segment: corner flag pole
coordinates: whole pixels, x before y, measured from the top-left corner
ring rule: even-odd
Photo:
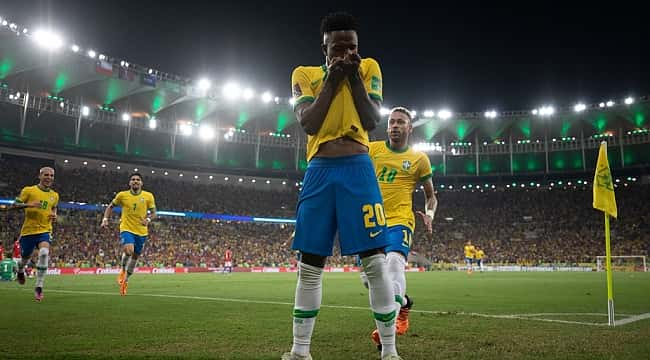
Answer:
[[[613,284],[611,264],[611,258],[610,235],[610,227],[609,214],[605,213],[604,212],[605,224],[606,253],[606,272],[607,284],[608,306],[608,326],[615,326],[614,304],[613,297]]]
[[[610,216],[617,218],[618,214],[615,198],[614,189],[611,173],[607,156],[607,142],[603,141],[600,145],[593,185],[593,208],[603,211],[605,223],[606,257],[606,272],[607,284],[608,306],[608,326],[615,326],[614,304],[613,297],[613,284],[611,264],[610,227]]]

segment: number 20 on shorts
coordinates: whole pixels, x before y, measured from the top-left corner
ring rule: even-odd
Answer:
[[[373,228],[377,226],[384,226],[386,222],[384,212],[383,206],[380,202],[375,204],[367,204],[363,205],[362,209],[364,216],[364,222],[365,228]]]

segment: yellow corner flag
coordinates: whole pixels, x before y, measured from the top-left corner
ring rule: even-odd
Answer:
[[[606,272],[608,300],[608,326],[615,326],[615,319],[613,293],[613,281],[611,263],[610,228],[609,216],[617,218],[617,208],[615,199],[613,182],[607,156],[607,144],[604,140],[600,146],[599,152],[593,184],[593,207],[604,212],[606,251]]]
[[[607,142],[602,142],[600,146],[599,152],[593,184],[593,207],[617,219],[617,209],[612,178],[607,156]]]

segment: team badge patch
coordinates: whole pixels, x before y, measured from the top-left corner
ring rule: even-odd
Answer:
[[[411,166],[411,162],[408,160],[404,160],[402,164],[402,168],[405,170],[409,170]]]
[[[377,91],[379,91],[381,88],[381,80],[380,78],[376,76],[372,76],[371,81],[371,89]]]

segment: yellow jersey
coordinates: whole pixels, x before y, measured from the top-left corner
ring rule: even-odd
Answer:
[[[306,158],[308,162],[317,153],[321,144],[342,137],[348,137],[366,146],[370,145],[368,134],[363,127],[353,99],[349,82],[347,78],[341,82],[337,89],[323,123],[317,134],[313,136],[308,135],[307,152]],[[327,66],[300,66],[294,69],[292,75],[292,93],[295,100],[294,107],[305,102],[313,102],[320,93],[327,75]],[[379,64],[373,58],[363,58],[360,63],[359,72],[369,97],[383,102],[382,93],[382,78]]]
[[[148,227],[142,224],[141,221],[147,217],[147,212],[156,208],[153,194],[147,191],[141,190],[138,194],[134,193],[129,190],[118,192],[112,202],[112,206],[121,206],[120,232],[127,231],[139,236],[148,236]]]
[[[475,253],[475,249],[474,245],[465,245],[464,248],[465,257],[468,258],[474,258]]]
[[[480,260],[485,256],[485,255],[483,251],[484,250],[476,250],[475,253],[475,259]]]
[[[15,200],[16,204],[27,203],[38,201],[42,205],[38,208],[29,207],[24,209],[25,215],[23,225],[21,229],[20,235],[23,236],[46,233],[52,232],[52,222],[48,217],[57,206],[59,201],[59,194],[52,189],[44,190],[37,185],[22,188],[20,195]]]
[[[432,174],[430,160],[426,154],[413,150],[410,146],[403,150],[397,150],[391,149],[388,141],[375,141],[370,143],[369,154],[374,164],[377,179],[383,199],[385,214],[388,226],[403,225],[414,231],[415,221],[412,205],[412,195],[417,183],[431,178]]]

